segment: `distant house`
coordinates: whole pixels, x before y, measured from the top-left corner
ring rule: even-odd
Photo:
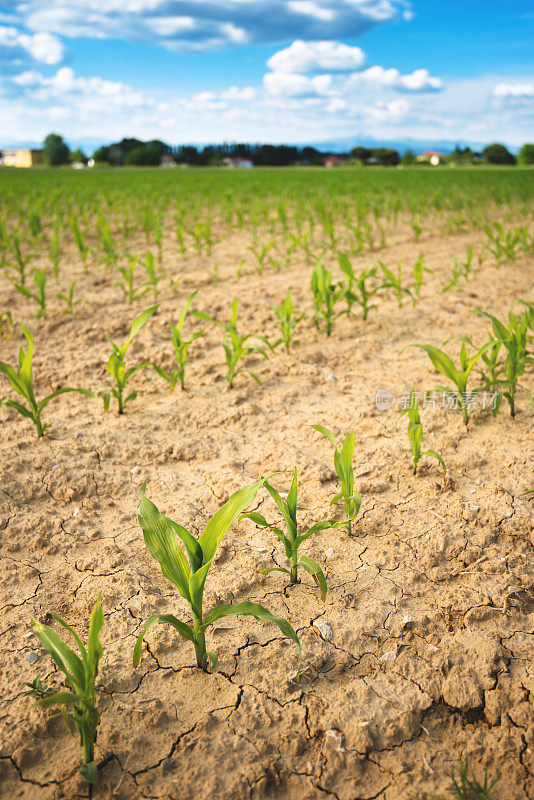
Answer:
[[[332,168],[336,166],[344,165],[348,163],[348,159],[345,157],[333,155],[323,157],[323,166],[326,168]]]
[[[77,162],[72,162],[71,167],[74,169],[78,170],[82,170],[86,168],[86,164],[85,163],[80,161],[75,161]]]
[[[23,148],[8,148],[1,151],[0,161],[0,165],[8,167],[28,168],[42,163],[42,152],[43,151]]]
[[[176,163],[173,156],[170,154],[162,154],[160,161],[160,167],[168,168],[176,167]]]
[[[228,157],[223,159],[221,163],[226,167],[233,168],[253,168],[254,164],[250,159],[238,158],[234,158]]]
[[[420,163],[428,163],[433,166],[437,166],[445,160],[445,155],[436,151],[432,151],[428,150],[416,156],[416,161]]]

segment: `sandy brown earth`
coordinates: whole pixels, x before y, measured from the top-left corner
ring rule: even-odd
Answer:
[[[152,369],[137,374],[132,385],[140,394],[124,416],[102,412],[101,401],[70,394],[49,405],[50,430],[38,441],[29,422],[5,407],[0,408],[0,527],[4,578],[1,590],[0,794],[1,798],[87,798],[87,787],[79,776],[79,745],[59,717],[23,696],[25,682],[39,674],[46,683],[59,687],[62,680],[30,629],[30,615],[47,622],[55,611],[83,632],[97,594],[101,590],[106,621],[97,698],[102,713],[96,756],[103,764],[94,798],[193,800],[287,799],[394,800],[425,797],[428,791],[450,798],[450,775],[459,752],[467,752],[475,775],[503,775],[494,795],[501,800],[534,799],[533,529],[534,502],[519,495],[533,486],[532,409],[523,393],[515,421],[504,406],[497,418],[479,410],[466,429],[457,410],[422,408],[426,447],[438,449],[448,464],[451,480],[444,482],[438,463],[424,459],[418,476],[412,476],[405,418],[399,419],[399,400],[414,384],[419,392],[441,382],[423,351],[400,349],[415,341],[437,344],[468,333],[481,345],[489,326],[468,311],[477,305],[504,318],[515,297],[532,299],[533,263],[523,258],[498,270],[486,258],[473,281],[440,295],[455,256],[464,256],[470,242],[481,252],[477,233],[448,237],[427,230],[417,245],[401,232],[379,257],[392,266],[401,258],[411,267],[420,250],[433,270],[415,308],[384,296],[366,323],[357,314],[339,319],[329,340],[313,328],[308,266],[296,252],[288,268],[256,275],[250,261],[236,279],[235,266],[248,254],[238,233],[223,238],[210,257],[178,259],[167,242],[166,267],[185,276],[176,293],[163,290],[160,308],[131,346],[131,361],[147,358],[169,368],[172,362],[167,322],[175,321],[189,291],[200,286],[196,307],[224,319],[233,296],[239,296],[241,329],[278,337],[272,306],[293,286],[295,307],[306,312],[294,351],[248,362],[262,379],[261,387],[242,375],[230,391],[226,388],[219,328],[190,347],[189,391],[171,393]],[[132,650],[143,621],[156,610],[188,618],[187,606],[147,552],[136,516],[142,480],[148,478],[147,494],[163,512],[197,534],[230,493],[264,474],[299,467],[299,514],[303,526],[331,516],[329,501],[337,490],[330,443],[309,427],[317,422],[333,429],[339,438],[356,429],[355,481],[364,501],[352,533],[327,529],[302,546],[325,570],[330,590],[324,605],[309,576],[290,589],[281,573],[262,576],[259,570],[284,559],[277,539],[246,521],[229,529],[207,581],[205,609],[223,601],[256,600],[291,621],[302,640],[303,670],[296,680],[297,649],[273,627],[244,617],[219,621],[208,633],[209,647],[219,653],[219,672],[207,675],[194,668],[194,649],[167,626],[151,628],[138,670],[132,667]],[[0,309],[10,307],[35,333],[34,368],[39,396],[61,385],[83,386],[101,394],[108,384],[106,334],[118,341],[126,337],[132,317],[152,301],[127,305],[101,265],[84,278],[74,252],[62,264],[60,281],[50,280],[48,319],[35,321],[33,306],[2,280]],[[69,319],[54,293],[76,278],[82,303]],[[374,394],[382,387],[397,397],[394,409],[377,411]],[[1,359],[12,362],[23,338],[0,343]],[[276,509],[265,491],[253,505],[272,520]],[[378,254],[353,258],[356,268],[375,262]],[[213,285],[208,274],[218,259],[220,281]],[[280,475],[275,484],[287,492],[290,478]],[[7,381],[2,377],[0,396],[9,396]]]

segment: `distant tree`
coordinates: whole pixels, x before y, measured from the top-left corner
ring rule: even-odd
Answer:
[[[356,146],[351,150],[350,154],[352,158],[365,164],[367,164],[372,155],[372,151],[368,148],[361,146]]]
[[[112,149],[108,146],[101,146],[94,151],[93,156],[95,162],[107,163],[111,163],[111,155],[110,150]]]
[[[534,144],[530,143],[527,143],[523,145],[518,154],[517,161],[520,164],[534,164]]]
[[[161,153],[159,148],[156,144],[142,145],[135,147],[128,152],[124,159],[124,164],[131,166],[156,166],[160,165]]]
[[[413,150],[408,148],[404,153],[400,162],[405,165],[410,165],[416,163],[416,156]]]
[[[70,159],[71,163],[80,162],[86,164],[88,159],[80,147],[70,153]]]
[[[516,162],[515,156],[511,154],[505,146],[499,143],[493,143],[485,148],[482,152],[483,159],[488,163],[495,164],[501,164],[505,165],[515,164]]]
[[[43,159],[45,164],[49,166],[57,166],[70,163],[69,162],[70,151],[68,146],[60,135],[51,132],[45,139],[43,145]]]
[[[400,158],[397,150],[393,148],[388,148],[385,147],[381,148],[376,148],[372,150],[372,157],[379,165],[388,166],[397,166],[400,162]]]
[[[305,146],[302,150],[300,157],[300,161],[309,164],[318,164],[322,163],[322,154],[315,148],[311,146]]]

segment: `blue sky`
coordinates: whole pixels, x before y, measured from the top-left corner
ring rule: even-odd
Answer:
[[[0,145],[38,143],[51,129],[62,133],[70,144],[112,141],[127,135],[142,138],[161,138],[171,143],[231,140],[312,143],[337,139],[442,140],[482,143],[498,140],[515,147],[534,138],[534,13],[531,2],[494,3],[480,0],[450,0],[446,3],[425,0],[117,0],[11,0],[0,7]]]

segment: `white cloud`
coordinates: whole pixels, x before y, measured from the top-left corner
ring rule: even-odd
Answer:
[[[31,35],[22,32],[14,27],[0,26],[0,47],[2,51],[1,60],[19,64],[28,59],[44,64],[51,65],[58,64],[64,57],[66,49],[58,37],[46,32],[39,32]]]
[[[493,95],[498,98],[534,98],[534,83],[521,83],[498,83],[493,90]]]
[[[172,50],[183,49],[199,50],[255,42],[270,43],[300,38],[314,40],[356,37],[378,25],[403,17],[409,4],[404,0],[226,0],[222,3],[215,0],[109,0],[104,4],[99,0],[22,0],[12,0],[11,5],[21,24],[34,31],[73,37],[112,38],[158,43]]]
[[[303,97],[317,95],[328,95],[332,93],[332,76],[327,74],[310,77],[296,73],[284,72],[271,72],[265,74],[263,80],[264,86],[268,93],[272,95],[294,97]]]
[[[380,122],[390,121],[395,122],[401,121],[411,109],[411,105],[406,100],[398,98],[388,103],[377,101],[373,106],[369,106],[364,109],[365,113],[372,118]]]
[[[322,71],[331,72],[349,72],[360,68],[365,63],[365,54],[359,47],[346,45],[340,42],[330,41],[305,42],[301,40],[295,40],[290,46],[275,53],[267,62],[267,66],[273,71],[295,73],[309,73]]]
[[[426,91],[435,91],[440,90],[444,87],[441,79],[431,76],[427,69],[419,69],[415,70],[411,73],[403,75],[396,68],[391,68],[387,69],[381,66],[375,65],[363,71],[352,75],[351,80],[354,84],[366,82],[403,91],[417,92]]]

